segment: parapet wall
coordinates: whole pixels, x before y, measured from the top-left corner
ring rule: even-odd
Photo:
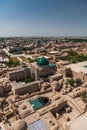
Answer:
[[[75,79],[76,78],[80,78],[82,81],[84,77],[84,74],[80,72],[72,71],[72,73]]]

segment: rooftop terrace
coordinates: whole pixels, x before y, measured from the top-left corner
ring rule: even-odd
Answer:
[[[85,62],[74,63],[76,64],[70,64],[65,67],[70,68],[74,71],[83,73],[87,74],[87,66],[86,68],[87,64],[87,61],[83,61]]]

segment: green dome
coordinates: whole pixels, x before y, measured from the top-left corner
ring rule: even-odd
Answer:
[[[50,64],[49,63],[48,59],[44,58],[46,57],[42,57],[37,59],[37,64],[42,66]]]

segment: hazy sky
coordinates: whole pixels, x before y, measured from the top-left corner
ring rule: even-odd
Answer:
[[[87,36],[87,0],[0,0],[0,36],[80,36]]]

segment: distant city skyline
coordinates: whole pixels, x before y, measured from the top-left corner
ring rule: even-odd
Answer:
[[[25,36],[37,36],[35,37],[44,36],[87,36],[87,0],[0,0],[0,37],[4,37]]]

